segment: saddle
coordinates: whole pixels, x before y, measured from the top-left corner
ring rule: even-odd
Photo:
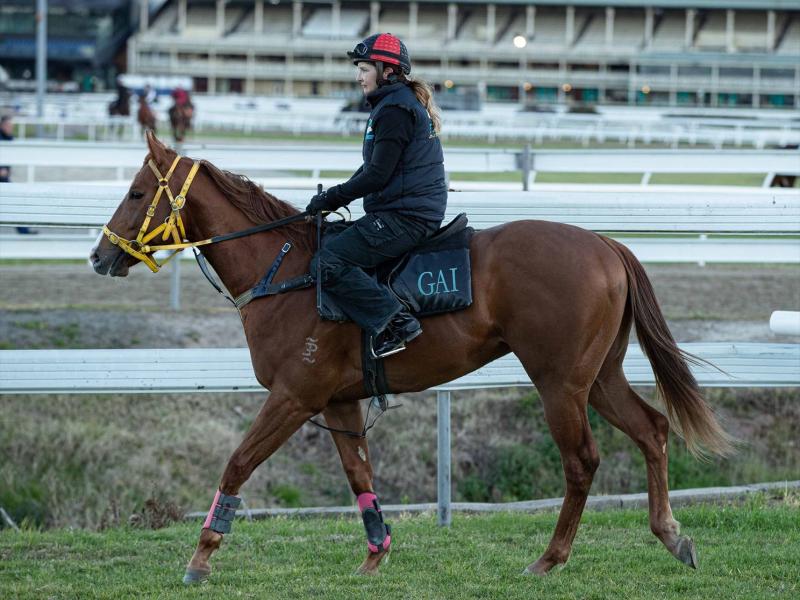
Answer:
[[[388,261],[376,269],[366,271],[389,290],[415,316],[420,317],[459,310],[470,306],[472,302],[471,275],[469,245],[474,229],[468,226],[466,213],[462,213],[408,253],[396,259]],[[317,281],[318,312],[323,319],[341,322],[350,321],[331,296],[327,294],[321,281]],[[324,224],[322,246],[331,241],[335,236],[351,226],[353,222],[335,222]]]
[[[466,213],[462,213],[404,256],[388,261],[369,273],[386,286],[410,312],[419,317],[454,311],[469,307],[472,303],[471,270],[469,248],[474,229],[469,227]],[[258,297],[281,294],[317,285],[317,310],[323,319],[344,322],[349,320],[339,306],[326,292],[320,278],[314,273],[308,273],[275,283],[273,279],[291,245],[288,241],[279,252],[266,274],[258,284],[230,301],[239,309]],[[362,331],[362,365],[366,394],[376,397],[383,412],[387,407],[386,394],[390,392],[386,379],[382,358],[374,359],[370,350],[370,332]],[[321,244],[323,248],[337,234],[352,226],[352,222],[323,222]],[[194,252],[203,273],[220,294],[227,295],[215,282],[200,252]],[[359,435],[363,437],[368,429],[365,424],[365,430]]]

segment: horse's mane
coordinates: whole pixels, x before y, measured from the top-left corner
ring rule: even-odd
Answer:
[[[217,185],[229,202],[242,212],[256,225],[268,223],[300,213],[294,207],[263,190],[260,186],[245,176],[221,170],[206,160],[199,161],[213,181]],[[282,228],[287,233],[294,243],[310,252],[315,250],[316,243],[314,228],[304,221],[298,221],[287,225]]]

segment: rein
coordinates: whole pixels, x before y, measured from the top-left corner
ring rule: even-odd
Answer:
[[[142,262],[153,272],[157,272],[178,253],[187,248],[194,248],[239,238],[274,229],[305,219],[309,213],[304,212],[240,231],[216,236],[195,242],[186,241],[183,221],[180,214],[181,209],[185,206],[189,189],[200,166],[200,161],[194,161],[178,195],[173,197],[169,184],[169,180],[182,157],[180,155],[175,158],[166,175],[162,175],[152,159],[148,160],[148,165],[158,180],[158,186],[136,238],[131,241],[111,231],[107,225],[103,225],[103,233],[111,243]],[[164,191],[169,199],[171,212],[164,222],[147,234],[147,230],[153,217],[161,197]],[[150,254],[162,250],[170,250],[174,251],[163,261],[159,262]],[[161,242],[172,238],[173,243],[152,245],[148,243],[162,233]]]

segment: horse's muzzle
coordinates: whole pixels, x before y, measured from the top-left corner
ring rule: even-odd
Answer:
[[[103,276],[108,275],[115,277],[124,277],[128,275],[129,267],[126,260],[127,254],[120,249],[116,248],[102,252],[99,245],[93,248],[89,257],[89,262],[96,273]]]

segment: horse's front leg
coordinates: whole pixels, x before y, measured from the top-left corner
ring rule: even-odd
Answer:
[[[239,490],[259,464],[270,456],[310,417],[317,413],[309,405],[286,393],[272,392],[263,406],[242,442],[229,459],[220,484],[207,518],[204,523],[196,550],[187,566],[184,582],[188,584],[206,581],[211,571],[209,560],[213,552],[220,546],[224,533],[229,532],[234,515],[240,501],[237,495]]]
[[[376,574],[381,560],[388,554],[391,541],[391,531],[388,525],[384,523],[379,503],[372,486],[373,471],[369,459],[369,451],[366,438],[360,438],[332,432],[332,436],[340,456],[342,464],[351,488],[357,499],[367,536],[367,556],[357,570],[358,574]],[[331,404],[322,412],[329,427],[356,432],[361,432],[363,425],[363,417],[360,403],[356,401]]]

